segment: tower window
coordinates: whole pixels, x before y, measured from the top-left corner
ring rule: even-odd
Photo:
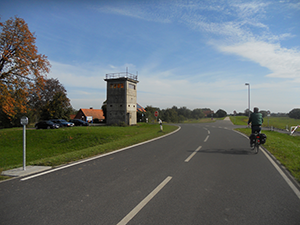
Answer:
[[[131,89],[134,89],[135,91],[135,85],[131,84],[130,83],[128,87]]]

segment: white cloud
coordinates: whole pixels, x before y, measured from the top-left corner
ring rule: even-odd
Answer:
[[[284,78],[300,78],[300,52],[296,50],[292,49],[287,49],[282,47],[278,44],[271,44],[264,42],[254,41],[252,42],[248,42],[235,45],[227,46],[218,46],[219,50],[223,52],[236,54],[252,61],[258,63],[262,66],[267,68],[273,72],[267,76],[271,77]]]
[[[237,8],[237,10],[239,17],[243,18],[247,18],[252,17],[258,14],[260,15],[263,13],[265,13],[265,7],[269,5],[270,3],[252,2],[248,2],[250,3],[245,3],[235,4],[234,2],[233,6]]]
[[[164,7],[163,3],[152,4],[148,4],[142,3],[144,4],[136,3],[133,3],[129,4],[123,4],[116,6],[112,6],[108,5],[99,7],[98,10],[99,11],[103,13],[109,13],[113,14],[126,16],[143,20],[164,23],[170,23],[171,21],[170,17],[172,17],[169,13],[165,12],[164,14],[163,11],[169,7]]]
[[[104,80],[106,74],[110,73],[125,72],[127,67],[130,71],[136,71],[136,66],[132,64],[128,63],[121,66],[111,65],[104,66],[100,65],[94,66],[96,65],[87,65],[85,64],[76,66],[68,64],[65,64],[53,61],[50,61],[52,67],[50,73],[48,77],[54,78],[58,78],[58,79],[63,85],[71,87],[94,88],[106,88],[106,83]]]
[[[102,69],[94,67],[92,67],[89,65],[85,65],[75,66],[51,61],[51,66],[52,64],[51,71],[48,77],[57,78],[64,86],[74,87],[97,88],[104,88],[105,86],[103,80],[105,76],[106,71]]]

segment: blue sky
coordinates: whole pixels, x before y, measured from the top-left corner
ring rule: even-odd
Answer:
[[[56,78],[66,87],[72,106],[76,109],[93,107],[99,109],[106,98],[106,90],[105,73],[125,72],[127,66],[130,73],[138,74],[138,103],[144,107],[150,105],[164,109],[174,106],[192,109],[206,107],[215,110],[222,109],[230,113],[234,111],[243,112],[248,106],[248,87],[244,83],[250,83],[251,108],[257,106],[261,109],[273,112],[288,112],[294,108],[300,108],[300,0],[266,0],[262,1],[234,0],[180,0],[158,1],[154,0],[92,1],[42,1],[21,1],[12,0],[0,2],[0,14],[2,22],[14,16],[22,17],[28,24],[31,31],[35,33],[39,53],[47,55],[52,67],[48,78]]]

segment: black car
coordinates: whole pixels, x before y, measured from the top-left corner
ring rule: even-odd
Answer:
[[[59,125],[54,123],[51,121],[41,121],[35,124],[35,126],[36,129],[58,129],[59,127]]]
[[[89,123],[85,121],[78,119],[72,119],[69,121],[75,124],[75,126],[89,126]]]
[[[62,119],[51,119],[51,121],[57,124],[61,127],[70,127],[74,126],[74,123],[68,122],[66,120]]]

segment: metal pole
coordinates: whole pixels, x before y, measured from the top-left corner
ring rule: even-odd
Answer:
[[[250,116],[250,83],[248,86],[248,107],[249,113],[248,111],[249,114],[249,118]]]
[[[23,125],[23,169],[25,172],[26,168],[26,125]]]
[[[244,84],[248,86],[248,117],[250,117],[250,84],[248,83],[246,83]]]

